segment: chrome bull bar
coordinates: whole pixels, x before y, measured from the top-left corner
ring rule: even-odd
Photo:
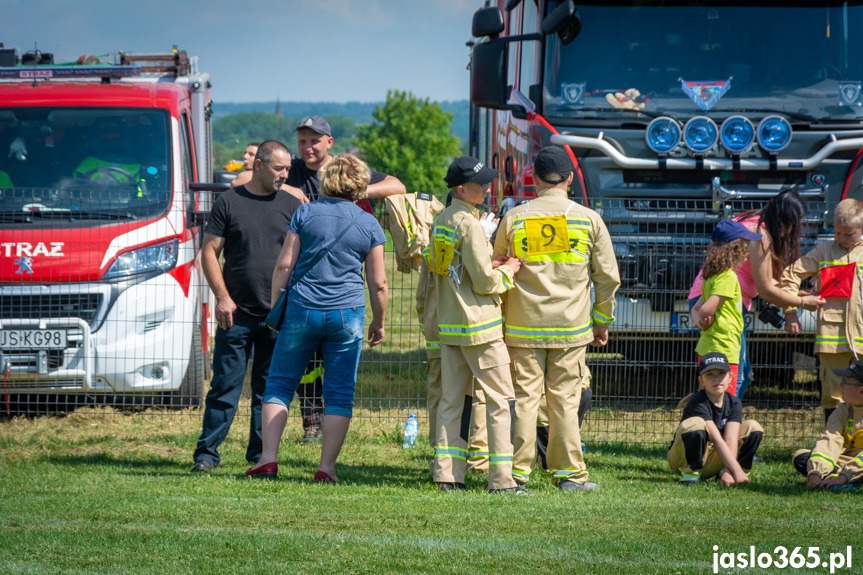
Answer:
[[[620,150],[600,132],[596,137],[561,134],[551,135],[550,143],[600,151],[621,167],[629,169],[655,169],[684,170],[702,169],[707,170],[732,170],[737,171],[768,170],[772,169],[806,171],[816,168],[829,156],[838,152],[863,148],[863,137],[849,138],[839,140],[831,133],[830,141],[808,158],[794,159],[763,159],[693,158],[672,158],[674,157],[652,159],[634,158],[628,156]]]

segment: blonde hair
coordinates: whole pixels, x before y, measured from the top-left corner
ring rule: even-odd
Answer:
[[[328,197],[344,199],[354,202],[367,197],[367,188],[370,182],[371,172],[367,164],[355,156],[345,154],[336,156],[321,169],[320,177],[321,192]]]
[[[836,207],[834,211],[834,225],[848,226],[856,228],[863,228],[863,203],[854,199],[848,198],[840,202]]]

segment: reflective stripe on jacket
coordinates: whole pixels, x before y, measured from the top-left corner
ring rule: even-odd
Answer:
[[[863,477],[863,450],[851,444],[851,436],[859,432],[863,434],[863,409],[855,408],[849,404],[842,402],[837,407],[828,420],[826,428],[821,433],[807,463],[807,470],[809,474],[816,473],[822,478],[828,478],[832,476],[840,458],[844,456],[846,460],[842,466],[837,472],[846,476],[849,483],[860,481]]]
[[[437,305],[437,297],[434,279],[430,270],[429,263],[431,256],[431,248],[427,246],[423,251],[423,255],[420,267],[416,296],[416,308],[421,326],[426,342],[427,358],[440,358],[440,339],[438,330]]]
[[[815,347],[815,353],[839,353],[863,351],[863,298],[861,298],[861,274],[863,274],[859,260],[863,260],[863,241],[856,243],[849,249],[842,248],[835,240],[817,246],[785,269],[780,279],[779,286],[783,290],[797,295],[802,280],[809,277],[816,277],[816,294],[820,289],[819,272],[822,267],[852,263],[858,263],[850,298],[838,297],[825,297],[827,303],[818,310]],[[787,307],[784,312],[789,313],[797,311],[797,307]]]
[[[513,270],[508,266],[502,265],[492,270],[489,246],[483,229],[476,217],[478,213],[474,206],[459,199],[454,199],[451,205],[439,215],[434,228],[439,234],[444,234],[452,241],[453,255],[449,275],[431,273],[437,295],[438,326],[442,345],[471,346],[493,341],[502,337],[502,310],[500,297],[513,283]],[[436,250],[432,249],[430,256],[430,269],[435,270]]]
[[[515,347],[536,347],[563,348],[584,345],[593,340],[593,323],[608,324],[614,322],[615,294],[620,285],[619,271],[607,228],[597,213],[568,199],[565,190],[554,188],[540,192],[539,197],[508,211],[498,229],[493,256],[508,255],[523,259],[522,266],[515,278],[515,286],[506,294],[506,344]],[[595,302],[591,305],[591,282],[594,286]]]

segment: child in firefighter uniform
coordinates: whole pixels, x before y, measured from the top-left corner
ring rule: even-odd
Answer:
[[[588,344],[605,345],[615,306],[614,296],[620,284],[619,272],[608,231],[597,213],[568,199],[567,192],[573,177],[573,165],[567,152],[558,145],[541,149],[535,158],[534,173],[538,197],[507,212],[497,233],[493,256],[514,256],[523,262],[514,287],[506,295],[505,340],[509,351],[516,398],[513,475],[518,484],[527,484],[536,457],[537,421],[540,400],[544,391],[548,409],[549,434],[546,455],[546,463],[556,485],[563,491],[594,490],[597,486],[589,481],[582,454],[578,414],[582,392],[591,379],[585,360]],[[595,302],[591,304],[591,283]]]
[[[820,435],[813,449],[796,451],[792,457],[793,464],[798,471],[808,477],[807,488],[831,488],[837,490],[857,490],[863,483],[863,360],[859,360],[847,368],[834,370],[835,375],[841,378],[841,386],[842,400],[831,414],[825,429]]]
[[[423,250],[416,296],[416,309],[426,344],[427,366],[427,402],[429,418],[429,443],[434,449],[435,443],[437,412],[442,392],[441,381],[441,354],[438,327],[437,308],[435,284],[430,267],[432,247],[428,246]],[[488,473],[488,450],[486,422],[486,406],[485,395],[474,380],[472,405],[470,419],[469,438],[470,444],[467,463],[467,472]],[[435,459],[431,459],[428,471],[433,474]]]
[[[516,485],[512,478],[511,412],[514,402],[507,350],[503,342],[501,295],[510,289],[521,262],[511,257],[503,264],[493,267],[488,248],[488,241],[497,225],[489,219],[478,220],[475,206],[484,200],[489,184],[499,174],[472,157],[465,156],[454,159],[444,179],[453,192],[453,203],[439,215],[433,230],[430,266],[437,296],[438,327],[441,347],[442,391],[436,421],[437,430],[435,447],[434,480],[444,490],[463,488],[474,377],[486,395],[489,444],[489,492],[516,492]]]
[[[840,202],[834,210],[834,240],[828,243],[820,244],[785,269],[781,277],[779,287],[787,292],[796,293],[803,278],[818,276],[816,283],[818,295],[825,298],[827,303],[818,310],[815,346],[815,351],[820,360],[819,376],[822,388],[821,403],[827,420],[842,398],[841,378],[835,375],[835,369],[843,369],[860,356],[857,350],[863,350],[863,302],[861,298],[861,274],[863,270],[863,205],[855,199],[847,199]],[[785,329],[793,335],[800,332],[800,324],[796,308],[785,308]]]

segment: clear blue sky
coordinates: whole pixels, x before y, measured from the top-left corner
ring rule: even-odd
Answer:
[[[200,58],[200,68],[212,75],[214,100],[226,102],[270,101],[278,97],[283,101],[371,102],[384,100],[387,89],[409,90],[419,97],[434,100],[459,100],[468,98],[468,47],[472,13],[484,3],[479,0],[3,0],[0,22],[0,42],[23,51],[30,50],[36,41],[40,50],[55,53],[55,62],[73,60],[85,53],[101,54],[118,50],[133,51],[169,50],[173,44]]]

